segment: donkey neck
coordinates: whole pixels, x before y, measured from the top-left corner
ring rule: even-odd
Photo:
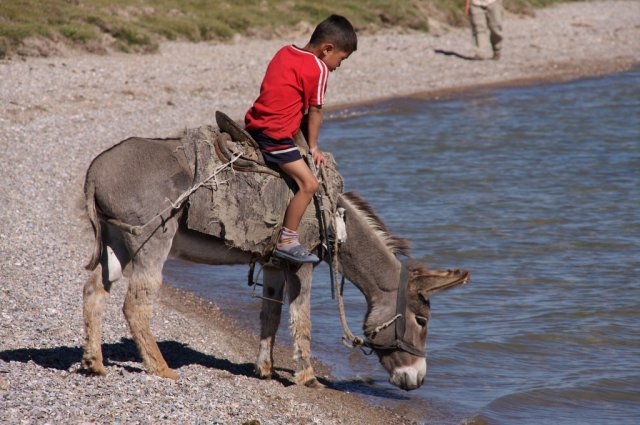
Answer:
[[[395,293],[398,287],[401,264],[392,251],[386,244],[380,233],[373,228],[368,220],[358,211],[353,210],[346,214],[347,239],[339,251],[340,266],[344,275],[362,292],[370,306],[379,299],[386,299],[395,298]]]
[[[369,329],[387,321],[394,315],[397,298],[397,290],[399,283],[401,264],[376,231],[361,217],[348,214],[346,219],[347,239],[339,251],[340,265],[343,275],[351,281],[362,293],[366,299],[367,311],[363,323],[363,328],[365,332]]]

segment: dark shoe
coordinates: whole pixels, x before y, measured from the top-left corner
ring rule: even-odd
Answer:
[[[499,51],[495,51],[493,56],[493,60],[500,60],[501,56],[501,52]]]
[[[274,256],[283,260],[301,264],[308,263],[317,263],[321,260],[315,255],[310,253],[301,245],[298,245],[286,251],[277,249],[274,252]]]

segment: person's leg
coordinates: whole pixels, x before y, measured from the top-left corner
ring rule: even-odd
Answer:
[[[498,0],[487,7],[487,21],[490,32],[490,41],[493,49],[494,59],[500,59],[501,54],[503,35],[502,27],[503,19],[503,9],[502,0]]]
[[[318,187],[318,181],[302,158],[301,159],[294,162],[279,164],[280,168],[288,175],[293,178],[299,188],[292,199],[286,211],[283,225],[291,230],[296,231],[304,213]]]
[[[475,57],[479,59],[484,59],[488,58],[489,44],[489,31],[487,25],[487,12],[485,8],[471,4],[470,9],[470,16],[472,31],[476,48]]]
[[[298,188],[286,210],[281,233],[279,237],[274,255],[283,259],[300,263],[314,263],[319,261],[318,257],[310,253],[299,243],[297,230],[305,211],[318,187],[318,181],[300,155],[292,139],[282,139],[276,140],[259,132],[253,132],[252,136],[259,145],[265,162],[276,164],[288,175],[294,180]]]
[[[300,159],[293,162],[279,164],[280,168],[287,174],[294,179],[298,187],[297,191],[287,207],[283,224],[283,228],[276,247],[275,256],[300,263],[310,262],[314,263],[319,261],[318,257],[310,253],[299,243],[297,230],[305,211],[318,187],[318,181],[304,161]]]

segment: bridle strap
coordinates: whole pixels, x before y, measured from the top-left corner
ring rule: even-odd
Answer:
[[[375,350],[393,350],[398,349],[419,357],[426,357],[426,351],[404,341],[404,335],[406,327],[405,313],[406,309],[406,293],[408,285],[409,275],[409,269],[406,263],[402,261],[401,266],[399,285],[397,293],[396,312],[396,316],[382,325],[377,327],[378,331],[383,329],[395,322],[395,340],[390,344],[378,344],[372,341],[377,332],[372,336],[366,335],[366,339],[353,334],[347,324],[343,298],[344,274],[342,277],[342,284],[340,288],[338,286],[338,278],[333,279],[338,297],[338,305],[340,318],[344,334],[343,339],[348,342],[353,346],[366,347]],[[334,240],[333,259],[334,264],[333,273],[337,274],[338,244],[337,240]],[[334,218],[334,230],[336,224]]]
[[[340,286],[339,286],[337,277],[338,271],[338,256],[339,245],[338,238],[334,237],[329,243],[333,242],[332,258],[330,260],[332,263],[332,287],[338,295],[338,306],[340,319],[344,334],[343,341],[350,343],[352,347],[357,346],[380,350],[393,350],[398,349],[419,357],[426,357],[426,350],[418,348],[404,340],[404,335],[406,328],[406,324],[405,313],[407,304],[406,299],[409,277],[409,267],[407,262],[401,262],[401,266],[396,304],[396,315],[391,319],[376,328],[373,336],[365,335],[367,339],[354,335],[351,331],[347,323],[343,297],[343,290],[345,277],[343,273]],[[395,340],[389,345],[378,344],[372,341],[379,331],[391,325],[395,321]],[[333,226],[335,231],[337,227],[335,214],[333,214]]]
[[[406,342],[404,338],[406,326],[406,321],[405,314],[407,302],[406,301],[406,292],[408,287],[409,273],[409,267],[406,262],[402,262],[401,267],[399,284],[397,293],[396,310],[396,314],[397,320],[395,320],[395,338],[393,342],[387,345],[383,344],[376,344],[369,338],[365,341],[365,345],[371,348],[378,349],[399,349],[419,357],[426,357],[426,351],[417,347],[410,343]]]
[[[406,292],[408,284],[408,268],[405,263],[401,263],[401,268],[399,284],[397,293],[396,314],[400,314],[401,316],[395,323],[396,341],[401,341],[404,337],[406,321],[405,319],[406,303]]]

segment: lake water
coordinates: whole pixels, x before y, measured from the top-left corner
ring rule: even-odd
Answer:
[[[420,412],[426,423],[513,424],[640,424],[640,74],[638,70],[626,73],[559,84],[473,91],[460,98],[436,100],[398,100],[333,114],[323,125],[321,145],[335,155],[349,191],[357,191],[371,203],[394,234],[412,239],[413,256],[436,268],[460,267],[472,271],[472,283],[433,297],[428,343],[428,375],[422,388],[408,393],[389,385],[384,371],[375,358],[343,347],[339,341],[342,334],[335,303],[330,296],[328,267],[316,268],[312,299],[313,355],[332,366],[338,389],[362,394],[369,402]],[[247,267],[209,267],[170,260],[164,271],[167,282],[216,301],[243,326],[257,331],[259,303],[246,285]],[[350,327],[359,332],[364,310],[364,297],[350,284],[345,289]],[[285,314],[278,339],[290,344]]]

